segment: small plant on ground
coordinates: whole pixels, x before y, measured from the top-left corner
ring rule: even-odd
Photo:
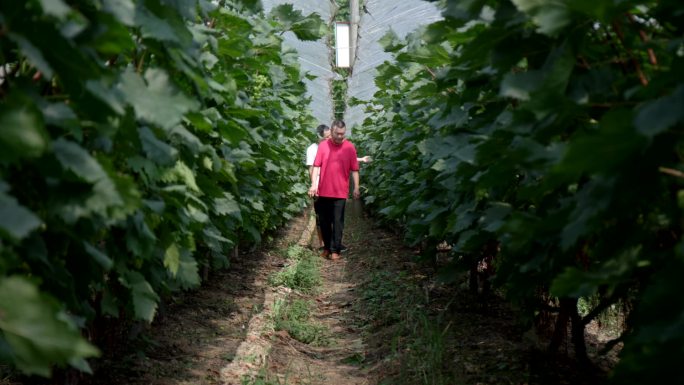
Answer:
[[[363,286],[362,291],[361,314],[366,314],[370,316],[371,322],[377,326],[392,324],[407,318],[406,313],[412,311],[416,306],[416,300],[422,298],[414,287],[407,284],[403,275],[387,271],[373,272],[368,282]]]
[[[391,353],[387,351],[387,357],[401,368],[399,375],[390,379],[392,384],[454,384],[454,379],[447,368],[446,345],[449,328],[440,320],[427,316],[425,298],[416,284],[412,282],[405,272],[393,272],[380,270],[372,273],[369,280],[363,284],[361,293],[362,299],[357,308],[358,313],[367,315],[366,325],[372,330],[389,327],[393,330],[392,346]]]
[[[241,385],[287,385],[287,375],[282,381],[278,376],[271,373],[267,370],[262,368],[254,377],[244,376],[241,380]]]
[[[296,299],[292,301],[278,300],[275,304],[273,318],[275,331],[283,330],[288,332],[291,337],[303,343],[320,346],[329,345],[330,339],[327,330],[323,325],[313,323],[311,320],[311,302],[300,299]]]
[[[442,323],[434,320],[430,319],[421,312],[414,312],[413,329],[407,338],[407,347],[402,358],[404,362],[401,366],[404,372],[401,377],[408,383],[418,383],[428,385],[439,385],[454,384],[454,379],[445,368],[446,356],[445,335],[447,334],[449,325],[443,327]]]
[[[303,256],[307,254],[308,250],[302,246],[298,245],[290,245],[284,252],[285,255],[288,260],[297,261],[301,260]]]
[[[626,316],[626,312],[624,311],[625,303],[621,300],[616,303],[611,305],[600,313],[595,319],[598,327],[603,334],[614,337],[612,338],[618,337],[623,329]],[[587,316],[590,312],[600,304],[601,298],[598,294],[592,296],[579,298],[577,305],[579,314],[583,317]]]
[[[271,276],[269,279],[270,284],[277,286],[284,286],[306,293],[312,293],[320,286],[322,281],[320,276],[319,267],[319,263],[315,255],[305,248],[298,246],[291,246],[285,253],[289,261],[288,265],[283,269]]]
[[[357,366],[363,366],[364,363],[366,358],[363,354],[359,353],[355,353],[351,355],[346,357],[341,361],[343,364]]]

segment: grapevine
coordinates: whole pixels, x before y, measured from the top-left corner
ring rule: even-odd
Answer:
[[[160,302],[178,290],[196,288],[210,270],[227,266],[236,247],[260,242],[263,233],[277,228],[305,206],[305,174],[300,164],[300,152],[311,140],[305,129],[313,119],[301,105],[306,96],[295,56],[282,48],[280,34],[290,29],[303,39],[318,39],[326,26],[316,14],[302,15],[287,7],[278,7],[268,21],[257,3],[237,1],[150,1],[1,1],[0,7],[0,282],[0,358],[26,373],[49,377],[54,368],[68,366],[90,373],[89,360],[107,349],[107,325],[153,322]]]
[[[608,308],[620,305],[631,310],[622,334],[608,346],[623,345],[620,364],[613,374],[615,383],[641,383],[683,377],[675,362],[683,353],[684,334],[677,331],[683,302],[675,297],[684,265],[682,250],[681,156],[684,95],[681,4],[671,1],[537,2],[516,0],[504,1],[443,2],[445,19],[414,33],[402,41],[390,32],[383,40],[386,50],[394,53],[395,61],[383,63],[375,80],[379,90],[367,104],[361,152],[375,156],[367,174],[368,205],[386,221],[403,230],[408,242],[421,247],[423,259],[434,260],[441,242],[452,246],[450,265],[443,273],[446,280],[459,280],[462,272],[473,271],[471,279],[478,279],[491,263],[490,275],[496,287],[525,311],[529,325],[542,320],[549,313],[556,315],[549,350],[554,352],[570,326],[576,359],[586,366],[593,365],[586,353],[584,334],[586,326]],[[597,298],[582,316],[577,310],[578,299]]]

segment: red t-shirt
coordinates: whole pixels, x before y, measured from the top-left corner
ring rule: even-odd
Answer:
[[[359,167],[356,150],[353,144],[345,139],[340,145],[335,144],[330,138],[320,143],[313,165],[320,168],[320,174],[318,190],[318,195],[322,197],[338,198],[347,199],[349,194],[349,177],[351,171],[358,171]]]

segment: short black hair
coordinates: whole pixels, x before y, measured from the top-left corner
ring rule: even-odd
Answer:
[[[316,130],[319,136],[322,137],[324,136],[324,131],[329,130],[331,129],[327,126],[328,125],[322,124],[318,126]]]
[[[334,129],[335,128],[346,128],[344,121],[340,120],[334,120],[332,123],[331,127]]]

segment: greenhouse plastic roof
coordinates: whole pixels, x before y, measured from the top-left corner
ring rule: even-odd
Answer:
[[[301,41],[292,32],[288,32],[283,35],[284,39],[284,44],[297,50],[301,67],[303,73],[309,73],[317,78],[313,80],[304,79],[308,93],[312,100],[310,105],[313,115],[319,122],[329,125],[332,119],[333,112],[331,93],[331,81],[334,77],[334,73],[331,68],[330,53],[326,37],[316,41]],[[333,5],[331,1],[327,0],[261,0],[267,15],[276,6],[288,3],[293,4],[294,8],[301,11],[306,15],[314,12],[320,15],[324,21],[329,22],[332,17]]]
[[[378,41],[391,29],[402,39],[408,34],[420,26],[432,23],[442,19],[441,11],[434,3],[418,0],[365,0],[365,10],[361,11],[359,24],[357,56],[353,67],[353,72],[348,85],[348,98],[355,98],[366,101],[371,99],[377,90],[375,83],[376,67],[384,62],[392,59],[391,55],[385,52]],[[351,106],[346,109],[345,121],[348,127],[353,128],[354,125],[362,123],[365,117],[364,106]]]
[[[355,98],[361,100],[371,100],[377,89],[375,83],[376,67],[386,61],[392,59],[391,55],[385,52],[378,41],[391,29],[402,39],[419,27],[442,19],[441,11],[434,3],[421,0],[364,0],[365,7],[360,13],[356,59],[353,65],[352,75],[349,80],[347,98]],[[317,76],[314,80],[305,79],[308,94],[313,98],[310,106],[314,117],[323,124],[330,124],[333,116],[333,104],[331,92],[332,79],[340,78],[331,69],[331,49],[327,44],[327,37],[317,41],[301,41],[292,32],[284,34],[284,44],[297,50],[302,71]],[[332,0],[262,0],[266,14],[279,5],[289,3],[305,14],[316,12],[327,22],[331,21],[335,6]],[[365,117],[364,106],[349,106],[346,111],[345,118],[350,135],[354,125],[362,123]]]

